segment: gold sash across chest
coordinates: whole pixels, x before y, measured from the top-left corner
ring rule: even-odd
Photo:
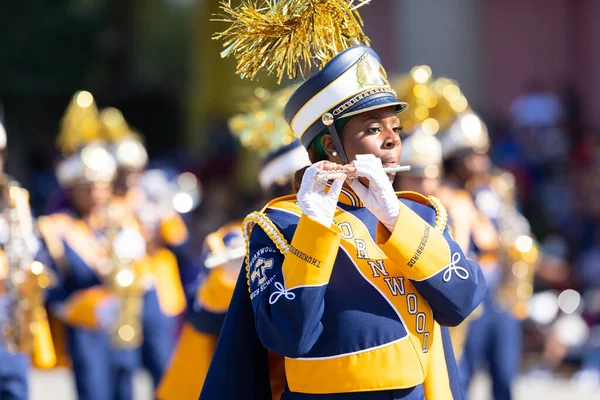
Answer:
[[[412,284],[376,244],[363,222],[350,213],[338,208],[333,220],[342,232],[341,248],[348,256],[359,273],[392,307],[408,334],[399,340],[351,353],[319,358],[308,358],[286,359],[286,373],[291,390],[306,393],[337,393],[408,388],[416,386],[424,382],[427,373],[429,360],[428,352],[434,341],[442,339],[434,336],[435,326],[431,309]],[[280,201],[269,208],[293,214],[300,217],[301,213],[299,206],[293,201]]]

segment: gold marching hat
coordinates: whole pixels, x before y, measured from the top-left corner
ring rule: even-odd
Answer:
[[[401,118],[404,125],[404,131],[409,134],[417,130],[421,130],[425,133],[433,135],[445,130],[455,118],[457,113],[464,111],[468,108],[468,102],[455,81],[445,77],[434,78],[430,67],[426,65],[419,65],[412,68],[410,73],[392,77],[390,81],[392,86],[396,91],[398,98],[412,106],[407,112],[403,113]]]
[[[398,98],[411,105],[410,110],[402,115],[405,132],[409,134],[417,132],[436,136],[442,146],[442,154],[444,160],[450,158],[465,150],[474,151],[478,153],[486,153],[489,148],[489,137],[487,128],[484,122],[470,107],[467,99],[457,82],[447,77],[434,77],[431,67],[424,65],[419,65],[412,68],[409,74],[400,75],[391,79],[392,85],[398,94]]]
[[[94,141],[100,140],[100,121],[97,107],[93,95],[88,91],[83,90],[75,93],[70,102],[61,121],[59,134],[57,138],[57,146],[63,157],[67,157],[73,154],[84,145]]]
[[[376,52],[368,46],[370,42],[362,30],[362,20],[357,10],[371,1],[339,0],[316,1],[296,0],[243,0],[239,6],[233,8],[230,2],[222,1],[221,6],[224,13],[217,21],[227,22],[230,26],[213,37],[224,41],[223,58],[232,55],[237,59],[237,73],[244,78],[254,78],[261,69],[276,74],[280,82],[286,76],[292,79],[308,76],[314,66],[321,70],[309,77],[291,96],[284,109],[284,118],[305,148],[310,147],[317,136],[324,133],[331,134],[338,153],[344,162],[348,161],[337,131],[349,117],[378,108],[393,107],[397,113],[407,108],[407,104],[398,100],[394,91],[388,82],[387,75]]]
[[[109,107],[102,110],[100,117],[100,134],[103,139],[109,143],[109,150],[116,160],[119,168],[138,169],[143,169],[146,165],[148,161],[148,155],[143,143],[141,135],[130,128],[121,111],[113,107]]]

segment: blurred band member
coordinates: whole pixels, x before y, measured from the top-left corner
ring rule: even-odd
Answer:
[[[28,371],[30,360],[36,368],[51,368],[57,362],[44,307],[44,289],[50,285],[52,277],[41,263],[34,260],[40,249],[39,241],[35,234],[35,229],[30,209],[28,192],[4,172],[4,161],[6,149],[7,135],[4,127],[0,121],[0,327],[0,399],[25,400],[29,399],[28,382]]]
[[[63,118],[58,142],[63,158],[57,166],[56,175],[61,188],[66,192],[67,200],[60,210],[39,218],[38,225],[43,239],[45,259],[58,275],[59,284],[48,292],[48,309],[66,325],[66,345],[74,373],[77,393],[80,400],[101,400],[110,399],[129,400],[133,398],[133,377],[137,364],[137,348],[141,339],[138,313],[142,293],[140,286],[143,279],[134,264],[145,255],[145,246],[137,223],[130,215],[121,213],[110,205],[113,194],[112,186],[116,173],[116,162],[99,138],[99,118],[93,97],[88,91],[76,93]]]
[[[532,279],[538,252],[531,235],[529,223],[518,211],[515,198],[514,178],[509,174],[494,168],[488,155],[489,139],[487,128],[481,119],[471,110],[459,114],[448,130],[440,134],[444,157],[444,165],[448,182],[469,192],[482,218],[478,218],[472,236],[475,253],[485,275],[490,290],[483,303],[482,315],[470,324],[463,356],[459,366],[463,387],[467,393],[471,379],[475,372],[487,364],[492,380],[493,399],[512,399],[512,385],[520,369],[522,341],[521,319],[527,315],[527,301],[532,292]]]

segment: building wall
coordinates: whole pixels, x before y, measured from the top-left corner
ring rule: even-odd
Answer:
[[[481,26],[482,0],[417,0],[400,0],[396,20],[397,34],[402,40],[402,44],[397,55],[400,68],[404,72],[409,71],[412,66],[419,64],[427,64],[432,68],[434,76],[447,76],[457,80],[470,102],[478,105],[482,100],[482,49]]]
[[[561,93],[565,86],[572,85],[580,93],[583,106],[584,116],[587,122],[595,124],[600,123],[600,105],[597,99],[600,86],[600,26],[597,22],[600,17],[600,2],[593,0],[487,0],[483,9],[484,65],[484,99],[491,112],[499,116],[505,116],[510,102],[521,92],[526,84],[533,78],[540,80],[549,88]]]
[[[543,82],[553,89],[561,89],[560,83],[570,77],[571,61],[571,49],[569,45],[571,40],[569,0],[487,0],[482,15],[484,21],[482,33],[484,40],[483,74],[484,78],[484,94],[485,104],[494,115],[505,116],[511,101],[534,79]]]
[[[388,71],[405,72],[418,63],[432,66],[435,75],[445,75],[457,80],[473,106],[491,118],[506,118],[510,102],[520,94],[534,78],[559,93],[570,84],[580,93],[587,122],[600,124],[600,103],[597,99],[600,89],[600,15],[600,1],[591,0],[379,0],[371,3],[363,12],[367,20],[367,31],[374,40],[374,48],[386,48],[381,56]],[[392,30],[396,35],[388,34]]]

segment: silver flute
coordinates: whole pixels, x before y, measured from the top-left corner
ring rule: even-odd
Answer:
[[[352,174],[345,170],[335,170],[331,171],[318,171],[315,176],[315,180],[320,181],[327,181],[335,179],[342,177],[346,178],[353,179],[363,176],[362,174],[358,173],[352,173]],[[386,174],[401,172],[406,172],[411,170],[411,168],[408,164],[403,166],[400,166],[384,168],[383,169]]]

